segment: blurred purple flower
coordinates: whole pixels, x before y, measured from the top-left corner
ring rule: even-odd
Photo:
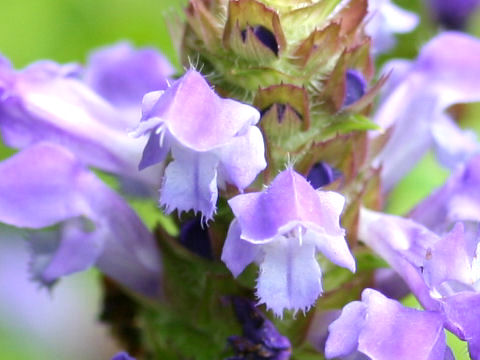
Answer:
[[[116,349],[114,342],[110,337],[106,328],[94,321],[97,317],[99,303],[101,296],[97,276],[91,273],[76,274],[56,287],[53,295],[46,291],[39,291],[38,283],[31,282],[28,266],[30,255],[24,239],[24,232],[0,224],[0,299],[1,337],[3,345],[1,354],[6,358],[5,349],[9,354],[9,347],[25,346],[24,340],[28,338],[27,352],[33,359],[36,353],[41,359],[76,359],[80,352],[83,359],[88,360],[107,359]],[[75,314],[75,326],[72,326],[72,314]],[[8,339],[14,335],[13,345]]]
[[[114,356],[113,356],[111,360],[134,360],[136,359],[132,357],[127,353],[123,351],[118,353]]]
[[[457,0],[453,1],[449,0],[429,0],[428,2],[433,18],[447,29],[458,30],[462,30],[471,16],[476,10],[480,4],[480,0]]]
[[[366,25],[365,30],[368,35],[372,37],[372,50],[374,54],[382,53],[391,49],[395,44],[395,39],[393,34],[398,33],[407,33],[413,30],[417,25],[419,21],[419,17],[414,13],[405,10],[397,6],[390,0],[368,0],[368,14],[366,20]]]
[[[168,60],[152,48],[146,48],[135,50],[129,43],[124,42],[114,45],[99,49],[92,53],[88,61],[85,71],[85,83],[91,87],[94,91],[116,107],[124,109],[132,106],[138,112],[133,116],[139,117],[140,106],[144,95],[152,91],[163,90],[168,87],[169,78],[174,74],[175,70]]]
[[[229,360],[238,359],[250,359],[252,358],[260,360],[264,359],[277,360],[289,360],[291,352],[291,345],[289,339],[279,333],[272,322],[268,320],[264,314],[250,301],[246,299],[238,297],[232,297],[232,301],[235,313],[242,326],[243,332],[243,336],[232,336],[228,338],[229,342],[236,352],[236,356]]]
[[[48,286],[54,283],[59,277],[84,270],[95,264],[102,272],[129,288],[149,296],[158,296],[160,291],[161,262],[153,236],[123,199],[101,182],[93,173],[89,171],[66,149],[49,143],[40,143],[30,147],[0,163],[0,221],[19,228],[40,229],[55,225],[59,227],[43,232],[32,232],[31,243],[33,254],[31,269],[33,277]]]
[[[260,269],[257,285],[257,294],[261,303],[265,303],[278,316],[282,316],[284,309],[299,310],[306,310],[311,307],[322,292],[321,270],[316,258],[316,253],[321,252],[334,263],[355,272],[355,261],[347,246],[344,230],[339,226],[339,220],[344,204],[344,197],[335,192],[315,191],[305,178],[289,168],[278,175],[267,189],[261,192],[238,195],[228,201],[236,217],[230,225],[222,255],[222,259],[234,276],[238,276],[248,264],[255,261],[259,263]]]
[[[171,75],[172,71],[162,56],[150,50],[135,50],[126,44],[120,44],[93,54],[90,66],[84,71],[79,65],[60,65],[51,61],[41,61],[33,64],[21,71],[15,71],[6,60],[0,62],[0,125],[3,141],[11,147],[24,148],[41,141],[49,141],[68,148],[84,163],[126,178],[132,178],[153,186],[152,178],[158,181],[158,170],[156,177],[138,172],[137,167],[146,139],[133,139],[127,134],[136,124],[141,112],[141,92],[145,91],[160,90],[166,87],[167,76]],[[116,86],[112,89],[114,83],[122,86]]]
[[[417,60],[408,66],[406,61],[401,62],[395,61],[394,64],[400,64],[400,74],[395,75],[394,66],[394,85],[389,87],[387,96],[382,100],[374,119],[383,129],[394,128],[387,144],[375,160],[377,166],[382,166],[383,190],[388,191],[410,170],[432,145],[436,145],[439,158],[444,165],[452,168],[480,151],[480,147],[473,133],[461,130],[445,112],[448,107],[457,103],[480,101],[480,40],[461,33],[447,32],[439,35],[424,46]],[[372,137],[378,136],[379,132],[373,132]]]
[[[180,212],[192,210],[201,212],[204,219],[211,219],[215,211],[218,194],[217,187],[224,187],[226,182],[232,184],[241,190],[251,184],[256,177],[266,166],[263,137],[258,127],[254,126],[259,120],[260,116],[259,112],[251,106],[229,99],[220,98],[210,87],[201,74],[193,70],[190,70],[165,91],[149,93],[144,97],[142,120],[134,134],[136,136],[151,134],[139,166],[140,170],[163,160],[171,150],[173,160],[166,169],[161,190],[160,202],[168,214],[176,209]]]
[[[463,166],[458,168],[450,177],[443,186],[425,199],[411,212],[410,217],[434,231],[440,234],[447,231],[456,221],[480,222],[480,156],[475,156],[467,163]]]
[[[477,229],[472,237],[466,234],[462,223],[458,223],[450,232],[441,237],[414,221],[395,216],[378,213],[363,209],[359,221],[359,238],[385,259],[403,278],[425,309],[442,313],[445,327],[463,340],[468,342],[469,350],[472,359],[480,359],[480,326],[477,321],[480,314],[480,294],[479,290],[480,270],[478,259],[479,238]]]
[[[442,317],[440,313],[428,311],[422,311],[405,307],[396,301],[388,299],[380,293],[372,289],[365,289],[362,294],[362,301],[355,301],[348,304],[344,307],[339,318],[329,325],[329,335],[326,342],[325,355],[327,359],[337,358],[383,360],[402,360],[406,359],[417,360],[454,360],[451,350],[446,345]]]

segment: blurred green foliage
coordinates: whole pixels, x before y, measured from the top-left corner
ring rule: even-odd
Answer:
[[[127,39],[138,45],[153,45],[160,49],[171,59],[175,61],[175,53],[165,23],[165,17],[172,19],[180,14],[181,6],[181,0],[20,0],[15,1],[3,1],[0,16],[0,52],[12,60],[16,66],[21,67],[33,61],[44,58],[53,59],[60,62],[83,61],[88,53],[94,48],[120,40]]]

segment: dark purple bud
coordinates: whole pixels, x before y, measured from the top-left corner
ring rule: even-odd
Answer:
[[[180,243],[194,253],[198,255],[207,259],[213,259],[211,247],[210,239],[207,227],[203,225],[200,217],[198,217],[187,221],[181,226],[180,235]]]
[[[358,71],[352,69],[346,70],[346,89],[345,96],[343,104],[344,107],[348,106],[355,102],[359,99],[365,94],[366,90],[366,81],[362,74]]]
[[[242,324],[243,336],[233,336],[229,337],[228,341],[235,351],[236,356],[230,359],[254,359],[289,360],[291,352],[291,346],[288,338],[280,334],[271,321],[267,319],[263,313],[249,300],[241,297],[232,297],[233,307],[238,320]]]
[[[313,166],[307,175],[307,180],[311,183],[312,187],[316,189],[329,184],[337,179],[342,175],[341,172],[333,168],[328,164],[324,162],[319,162],[313,165]]]
[[[242,41],[245,42],[247,37],[247,31],[250,29],[260,42],[268,48],[276,55],[278,55],[279,48],[278,43],[274,34],[270,30],[265,27],[261,25],[255,26],[250,26],[243,30],[241,32]]]
[[[267,113],[274,108],[276,108],[275,109],[277,113],[277,119],[279,123],[282,123],[285,117],[285,115],[288,111],[292,112],[301,120],[303,120],[303,115],[293,107],[289,104],[279,103],[274,103],[274,104],[266,108],[260,112],[262,117]]]
[[[123,351],[123,352],[118,353],[110,360],[134,360],[136,359],[130,356],[129,355],[129,354]]]
[[[480,0],[458,0],[454,1],[450,0],[430,0],[430,6],[432,14],[436,21],[448,29],[457,30],[462,30],[465,26],[469,18],[476,9],[480,3]]]
[[[386,296],[391,299],[400,300],[407,296],[411,291],[409,287],[400,275],[392,269],[388,268],[382,268],[376,270],[374,276],[374,288],[382,293]]]

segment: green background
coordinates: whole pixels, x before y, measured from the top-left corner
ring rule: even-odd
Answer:
[[[93,48],[109,44],[119,40],[128,40],[137,45],[151,45],[161,49],[179,69],[173,44],[168,34],[165,19],[172,23],[179,22],[181,9],[180,1],[150,0],[25,0],[9,1],[3,0],[0,12],[0,53],[8,57],[16,67],[20,68],[35,60],[44,59],[52,59],[61,62],[78,61],[82,63]],[[406,178],[394,192],[388,205],[389,211],[399,214],[404,213],[420,199],[445,180],[447,172],[438,166],[432,156],[428,155],[410,176]],[[0,318],[0,359],[30,360],[55,359],[62,360],[59,349],[49,348],[35,337],[26,337],[8,325]],[[436,32],[419,0],[410,1],[402,0],[397,2],[401,7],[413,9],[422,14],[422,23],[414,33],[400,36],[399,44],[391,56],[414,57],[422,44]],[[72,304],[72,328],[76,326],[75,318],[76,314],[75,306],[85,306],[85,299],[97,299],[87,301],[92,322],[98,309],[98,287],[95,285],[97,274],[93,271],[67,279],[75,283],[81,297],[77,304]],[[475,126],[475,120],[480,112],[477,105],[468,109],[464,123]],[[454,340],[457,359],[469,359],[464,344]],[[82,353],[65,359],[72,360],[79,359],[86,360]],[[115,350],[111,343],[104,343],[109,352]],[[419,305],[410,298],[406,304],[415,307]],[[62,347],[62,334],[58,334],[58,347]],[[178,40],[182,34],[177,32],[172,35]],[[383,55],[378,62],[384,62],[387,58]],[[471,28],[471,32],[480,31],[480,27],[477,29]],[[106,354],[100,348],[98,354]]]

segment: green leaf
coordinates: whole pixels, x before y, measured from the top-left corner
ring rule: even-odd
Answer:
[[[380,130],[382,129],[375,123],[367,117],[359,114],[350,114],[343,116],[339,117],[337,122],[331,124],[325,129],[325,133],[331,134],[334,133],[338,133],[342,134],[354,131]]]

